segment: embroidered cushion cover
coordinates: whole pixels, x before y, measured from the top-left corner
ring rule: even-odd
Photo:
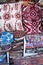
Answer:
[[[25,33],[26,34],[32,34],[41,33],[42,29],[41,24],[41,14],[40,5],[39,7],[36,3],[35,5],[33,4],[29,4],[27,5],[23,4],[22,6],[23,18],[23,22]]]
[[[6,4],[8,3],[4,4],[0,4],[0,32],[3,31],[12,31],[19,30],[23,30],[22,22],[22,18],[21,7],[21,3],[23,2],[19,2],[15,3],[10,3]]]

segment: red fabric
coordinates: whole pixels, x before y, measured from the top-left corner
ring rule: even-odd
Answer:
[[[22,58],[18,59],[14,59],[14,65],[41,65],[42,64],[43,65],[43,55],[42,57],[38,56],[40,57],[35,56],[37,57],[24,58],[20,59]]]
[[[42,29],[41,24],[41,12],[40,8],[37,4],[33,5],[35,4],[27,4],[29,5],[24,5],[22,6],[23,18],[23,22],[25,33],[26,34],[32,34],[41,33]]]
[[[39,58],[38,61],[39,64],[43,64],[43,58]]]

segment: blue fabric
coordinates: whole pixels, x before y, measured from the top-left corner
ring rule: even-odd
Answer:
[[[11,33],[7,32],[2,32],[0,38],[2,39],[0,43],[0,44],[4,45],[2,44],[6,45],[11,44],[13,41],[13,35]]]
[[[2,64],[6,57],[6,55],[4,54],[2,55],[0,55],[0,64]]]

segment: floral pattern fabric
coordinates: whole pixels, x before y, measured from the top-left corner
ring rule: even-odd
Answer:
[[[0,32],[3,31],[12,31],[19,30],[23,30],[22,22],[22,18],[21,5],[22,2],[18,2],[16,3],[10,3],[6,4],[8,3],[4,4],[0,4]]]

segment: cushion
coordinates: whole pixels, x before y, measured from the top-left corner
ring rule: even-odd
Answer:
[[[0,32],[3,31],[9,31],[22,30],[23,31],[22,21],[22,17],[21,6],[22,3],[20,2],[16,2],[18,3],[10,3],[6,4],[8,3],[2,4],[0,4]]]
[[[1,35],[1,43],[0,41],[1,45],[8,45],[12,43],[13,41],[13,35],[11,33],[7,32],[2,32]]]
[[[23,18],[23,24],[25,32],[25,34],[32,34],[41,33],[42,29],[41,24],[41,10],[39,5],[35,4],[36,5],[32,4],[26,4],[28,5],[24,4],[22,6]]]

